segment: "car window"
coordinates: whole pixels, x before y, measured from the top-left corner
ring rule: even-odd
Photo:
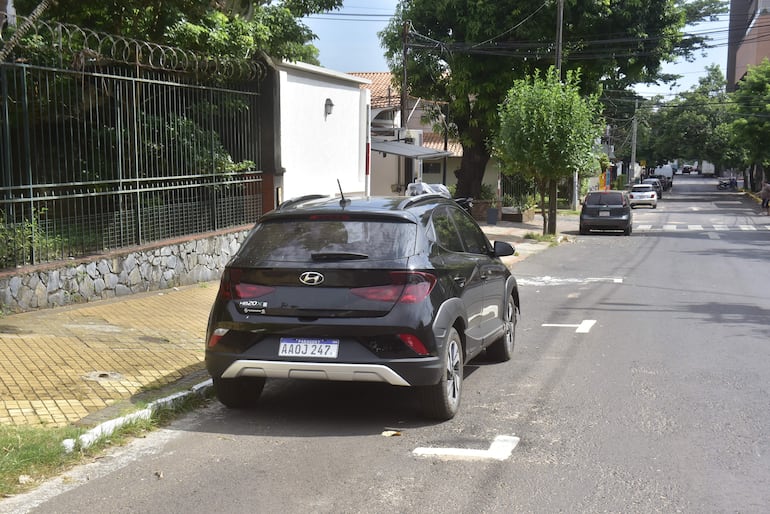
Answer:
[[[464,247],[461,240],[454,223],[451,218],[447,207],[435,209],[432,216],[432,221],[435,240],[440,246],[447,250],[454,252],[464,252]]]
[[[611,192],[607,193],[589,193],[584,203],[587,205],[619,205],[624,203],[623,194],[619,192]]]
[[[489,253],[489,244],[487,238],[474,220],[464,211],[460,209],[451,209],[450,207],[449,211],[457,227],[462,241],[466,251],[470,253],[481,254]]]
[[[248,237],[258,239],[262,244],[243,244],[244,252],[241,257],[256,261],[309,262],[312,258],[311,254],[334,253],[364,254],[368,260],[387,260],[404,258],[414,254],[416,241],[417,225],[413,223],[386,220],[356,219],[347,220],[285,219],[259,223]]]
[[[637,186],[633,186],[632,190],[635,191],[650,191],[654,188],[650,185],[635,185]]]

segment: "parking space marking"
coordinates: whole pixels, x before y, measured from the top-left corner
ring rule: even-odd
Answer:
[[[541,286],[554,285],[564,285],[581,284],[601,282],[609,282],[617,284],[623,284],[623,278],[617,277],[598,277],[576,278],[565,278],[546,276],[541,277],[521,278],[516,279],[519,286],[528,285]]]
[[[545,323],[540,326],[545,327],[571,328],[576,328],[575,333],[588,333],[593,326],[597,321],[595,320],[584,320],[579,324],[547,324]]]
[[[740,225],[739,228],[743,231],[754,231],[758,229],[753,225]]]
[[[703,231],[703,226],[701,225],[694,224],[692,225],[688,225],[688,230],[701,231]]]
[[[488,450],[481,450],[457,448],[436,448],[420,447],[413,450],[414,455],[420,457],[437,457],[449,460],[492,460],[503,461],[508,459],[519,442],[521,438],[513,436],[502,435],[495,437]]]

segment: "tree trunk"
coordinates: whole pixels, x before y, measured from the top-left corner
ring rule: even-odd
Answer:
[[[461,168],[455,172],[457,179],[456,197],[472,197],[476,199],[480,199],[481,193],[481,187],[483,180],[485,170],[490,157],[482,141],[472,145],[463,145],[463,154],[461,162]]]
[[[558,181],[555,179],[550,179],[549,184],[549,196],[548,215],[547,234],[554,235],[556,234],[556,221],[557,211],[558,189]]]

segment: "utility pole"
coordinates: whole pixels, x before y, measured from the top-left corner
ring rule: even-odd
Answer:
[[[564,0],[558,0],[557,9],[556,43],[556,68],[560,81],[562,77],[562,57],[563,35],[563,20]],[[579,189],[579,178],[578,173],[576,170],[573,174],[573,186],[571,206],[572,210],[577,210]]]
[[[628,182],[630,187],[634,179],[633,174],[635,173],[636,155],[637,133],[637,129],[638,123],[637,118],[638,102],[638,98],[635,102],[635,106],[632,123],[631,161],[630,165]]]
[[[406,113],[408,108],[407,101],[408,98],[407,93],[407,69],[408,47],[408,42],[409,22],[408,20],[403,23],[402,58],[402,63],[403,69],[400,105],[401,113],[401,121],[400,125],[402,129],[406,129]]]

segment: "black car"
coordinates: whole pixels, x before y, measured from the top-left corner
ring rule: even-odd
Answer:
[[[580,215],[579,230],[580,234],[588,234],[591,230],[610,231],[620,231],[629,236],[632,232],[633,218],[632,211],[627,191],[611,190],[589,192],[584,199]]]
[[[268,378],[374,382],[413,387],[420,393],[425,414],[436,419],[451,419],[457,412],[460,403],[464,365],[485,350],[488,358],[506,362],[512,355],[520,303],[516,280],[499,257],[514,254],[513,246],[503,241],[491,244],[473,218],[452,200],[436,194],[407,197],[336,198],[312,196],[289,201],[263,216],[225,269],[208,324],[205,360],[218,400],[232,409],[254,405]]]

